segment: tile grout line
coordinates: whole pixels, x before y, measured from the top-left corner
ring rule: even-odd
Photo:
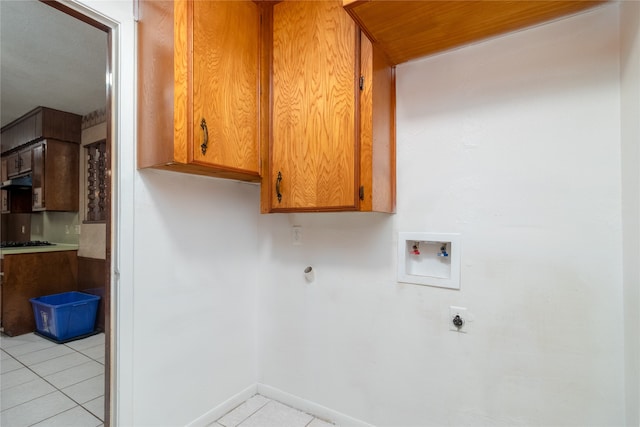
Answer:
[[[79,353],[93,361],[94,361],[103,365],[104,367],[104,363],[99,362],[98,360],[84,353],[83,351],[79,350],[76,349],[72,347],[66,346],[66,344],[62,344],[64,345],[68,348],[69,348]],[[90,350],[88,349],[94,348],[100,346],[100,343],[99,345],[85,349],[83,350]]]
[[[43,377],[26,365],[21,361],[17,359],[11,354],[7,353],[25,368],[34,374],[37,378],[42,380],[54,388],[54,390],[41,396],[39,396],[21,403],[10,408],[5,408],[0,412],[4,412],[8,410],[33,401],[57,392],[61,393],[68,398],[78,405],[80,404],[72,399],[63,392],[56,386]],[[20,386],[37,380],[32,380],[25,383],[18,384],[3,390],[4,393],[12,388]]]
[[[67,410],[57,413],[52,416],[37,422],[41,422],[51,418],[67,411],[73,409],[78,406],[82,407],[83,409],[104,424],[104,420],[101,419],[91,411],[83,406],[85,405],[78,402],[70,396],[64,392],[61,388],[59,388],[54,384],[49,381],[44,377],[40,375],[14,356],[8,352],[4,349],[1,349],[6,353],[24,367],[35,375],[40,379],[44,381],[56,390],[51,392],[43,395],[29,400],[21,403],[10,408],[7,408],[1,411],[2,412],[19,406],[25,404],[42,397],[47,396],[56,392],[60,392],[61,394],[69,399],[76,404],[76,406]],[[67,346],[65,342],[63,345],[86,357],[92,361],[99,363],[98,361],[86,355],[80,351],[72,347]],[[69,385],[67,388],[80,383],[97,377],[105,374],[103,373]],[[84,365],[90,362],[86,362],[78,365],[52,373],[51,375],[71,369],[75,368],[75,367]],[[11,389],[11,388],[19,386],[25,383],[15,385],[4,390],[4,392]],[[54,360],[65,355],[46,360]],[[88,348],[93,348],[98,346],[101,344],[94,346]],[[40,351],[45,349],[35,350],[34,352]],[[102,396],[97,396],[96,399]],[[89,401],[95,400],[94,398]],[[30,380],[26,383],[31,382]],[[28,352],[24,354],[29,354]],[[72,352],[68,354],[73,354]],[[17,369],[22,369],[21,367]],[[52,346],[51,348],[56,347]],[[42,363],[47,362],[43,361]]]
[[[13,356],[8,353],[7,353],[11,359],[13,359],[24,367],[26,367],[21,361],[17,359]],[[4,372],[3,371],[0,375],[4,375],[8,373],[13,372],[20,369],[23,369],[19,367],[19,368],[10,371]],[[8,387],[11,388],[13,387]]]
[[[84,356],[93,361],[100,363],[96,359],[92,357],[87,355],[81,351],[69,346],[65,344],[57,344],[62,345],[71,350]],[[44,360],[44,361],[33,364],[34,365],[47,362],[53,360],[73,354],[74,353],[68,353],[48,359]],[[49,350],[56,347],[52,346],[19,355],[20,356],[24,356],[33,353]],[[10,353],[5,349],[1,349],[6,353],[13,358],[24,365],[17,357]],[[86,350],[100,346],[100,344],[92,347],[88,347]]]
[[[70,411],[82,405],[78,405],[73,407],[56,414],[39,421],[33,424],[30,424],[29,427],[33,426],[48,420],[66,412]],[[84,408],[82,409],[84,409],[101,423],[104,423],[104,421],[99,419],[97,416]]]
[[[47,376],[62,372],[80,366],[84,365],[92,361],[104,366],[104,364],[93,358],[85,354],[81,351],[69,346],[65,343],[61,344],[77,353],[79,353],[83,356],[89,359],[89,361],[48,374]],[[15,356],[8,352],[4,349],[2,349],[7,355],[15,360],[25,368],[32,372],[38,377],[42,379],[57,389],[59,388],[48,381],[45,377],[40,375],[20,360]],[[68,354],[62,355],[33,364],[36,365],[67,356],[74,353],[70,353]],[[43,349],[37,350],[20,355],[18,356],[23,356],[27,354],[33,353],[45,350],[56,347],[54,346]],[[66,387],[72,386],[84,381],[100,376],[96,375],[94,376],[70,385]],[[101,345],[99,344],[97,345],[86,349],[97,347]],[[13,387],[9,387],[9,389]]]
[[[215,422],[223,426],[224,427],[238,427],[240,426],[259,411],[273,401],[272,399],[269,399],[264,396],[260,395],[260,396],[264,397],[269,400],[264,404],[258,408],[245,418],[244,419],[234,426],[226,426],[219,421],[221,419],[228,414],[232,412],[243,404],[247,402],[246,401],[241,403],[221,417],[217,420]],[[260,394],[255,394],[257,395],[251,396],[253,397]]]
[[[12,407],[11,408],[7,408],[1,411],[2,412],[33,401],[56,392],[59,392],[66,397],[76,404],[76,406],[80,406],[88,412],[93,416],[99,419],[95,414],[88,409],[83,406],[83,404],[78,402],[54,384],[49,381],[22,363],[21,361],[17,360],[20,363],[27,369],[37,376],[37,377],[53,387],[55,390],[51,392],[35,398],[26,401]],[[98,377],[103,374],[100,374],[67,386],[70,387],[84,381]],[[4,390],[4,392],[13,388],[27,383],[25,383],[15,385]],[[74,367],[60,371],[56,372],[56,373],[65,371]],[[67,411],[66,410],[59,413],[54,415],[54,416]],[[36,380],[26,382],[31,382]],[[101,396],[95,397],[97,398]],[[45,420],[41,420],[40,422]]]
[[[334,426],[336,425],[331,422],[322,419],[312,414],[289,405],[280,401],[268,398],[257,393],[257,394],[253,396],[259,395],[266,398],[268,401],[263,405],[257,409],[239,423],[234,426],[227,426],[219,421],[228,414],[232,412],[246,402],[246,401],[240,404],[231,410],[214,422],[224,427],[241,427],[243,423],[244,423],[255,415],[261,410],[271,403],[275,402],[282,405],[287,407],[292,410],[305,414],[311,417],[308,423],[306,423],[304,427],[308,427],[316,420],[322,421]]]

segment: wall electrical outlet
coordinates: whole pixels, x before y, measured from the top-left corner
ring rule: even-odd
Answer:
[[[449,324],[449,330],[451,331],[463,333],[468,333],[469,323],[467,308],[455,306],[449,306],[449,316],[448,320]]]
[[[295,245],[302,245],[302,227],[300,226],[293,226],[292,229],[292,244]]]

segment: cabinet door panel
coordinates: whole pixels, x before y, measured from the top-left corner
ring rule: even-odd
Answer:
[[[54,140],[46,140],[33,147],[32,180],[32,211],[39,211],[45,210],[52,211],[65,211],[78,212],[79,203],[79,145],[75,143],[65,142]]]
[[[8,191],[6,190],[0,190],[0,213],[10,213],[10,209]]]
[[[7,166],[7,176],[11,177],[25,173],[31,171],[31,148],[12,154],[6,158]]]
[[[193,160],[201,163],[255,172],[259,172],[258,107],[259,100],[258,85],[260,33],[260,10],[258,5],[251,1],[194,1],[193,9]],[[206,121],[208,143],[205,155],[201,150],[204,134],[201,124],[203,117]]]
[[[338,2],[316,1],[310,2],[280,2],[273,7],[272,88],[273,133],[271,151],[271,181],[275,182],[279,172],[283,175],[280,187],[283,196],[279,203],[274,190],[271,201],[273,209],[310,209],[355,208],[357,139],[356,134],[356,26]]]
[[[32,189],[33,197],[32,206],[33,210],[42,210],[44,207],[44,189],[45,181],[44,183],[45,167],[45,142],[34,147],[32,153],[33,153],[32,176]]]
[[[32,159],[31,148],[29,148],[29,149],[21,151],[19,155],[20,157],[20,173],[25,173],[31,171],[31,165]]]
[[[7,157],[6,162],[7,160],[7,175],[8,177],[12,177],[19,174],[20,168],[20,157],[18,152]]]
[[[21,142],[26,143],[34,141],[37,137],[36,132],[36,114],[28,117],[24,120],[17,126],[19,134],[20,140]]]

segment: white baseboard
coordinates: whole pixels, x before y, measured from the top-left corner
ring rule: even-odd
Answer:
[[[373,425],[357,419],[302,398],[288,393],[274,387],[259,383],[257,385],[257,393],[258,393],[268,398],[273,399],[297,409],[308,413],[317,417],[334,423],[340,427],[374,427]]]
[[[207,412],[187,425],[187,427],[205,427],[212,423],[257,393],[257,384],[253,384],[220,404]]]

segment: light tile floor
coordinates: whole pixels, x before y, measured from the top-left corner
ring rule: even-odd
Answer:
[[[16,337],[0,336],[0,427],[15,427],[35,426],[40,427],[102,427],[104,416],[104,333],[64,344],[57,344],[33,334],[26,334]],[[257,394],[241,404],[208,427],[330,427],[336,425]]]
[[[335,425],[325,421],[276,401],[257,394],[241,404],[208,427],[314,427],[330,427]]]
[[[104,412],[104,381],[105,339],[103,333],[61,345],[32,334],[27,334],[14,337],[0,335],[0,425],[10,427],[34,426],[43,427],[65,426],[92,427],[103,426]]]

